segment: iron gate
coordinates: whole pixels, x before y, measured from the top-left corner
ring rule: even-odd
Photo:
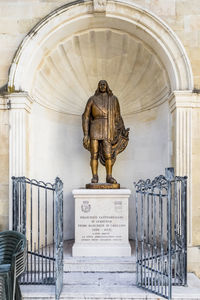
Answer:
[[[187,246],[186,213],[187,177],[174,177],[174,168],[167,168],[164,176],[156,177],[152,182],[148,179],[145,181],[141,180],[135,184],[136,190],[136,241],[137,263],[137,285],[145,289],[161,296],[167,299],[171,299],[172,295],[172,285],[187,285]]]
[[[33,180],[23,177],[12,177],[13,220],[13,229],[22,233],[26,236],[27,240],[27,252],[28,250],[26,271],[22,276],[20,280],[20,284],[43,284],[48,285],[55,284],[55,299],[59,299],[63,283],[63,182],[57,177],[54,184],[49,183],[45,183],[41,181]]]

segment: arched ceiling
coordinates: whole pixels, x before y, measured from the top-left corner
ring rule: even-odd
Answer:
[[[105,14],[94,14],[92,1],[81,3],[70,3],[53,12],[43,20],[29,33],[20,46],[13,60],[10,70],[8,86],[8,91],[26,91],[34,100],[46,107],[63,113],[79,115],[83,112],[87,100],[94,92],[100,79],[107,80],[114,94],[118,97],[123,114],[131,114],[150,109],[166,101],[173,90],[190,90],[193,86],[193,80],[191,68],[186,52],[175,34],[161,20],[150,13],[124,0],[118,2],[110,0],[107,4]]]
[[[96,90],[99,79],[106,79],[114,93],[119,99],[123,114],[129,114],[147,109],[159,103],[169,95],[170,91],[170,86],[166,71],[156,55],[145,43],[129,34],[110,29],[97,29],[95,30],[88,30],[74,35],[58,44],[43,60],[37,69],[31,93],[33,97],[42,104],[62,112],[80,115],[83,111],[87,100]]]

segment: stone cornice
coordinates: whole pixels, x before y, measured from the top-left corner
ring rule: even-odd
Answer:
[[[27,92],[16,92],[18,93],[13,93],[5,95],[4,97],[6,100],[7,105],[7,109],[23,109],[30,113],[31,109],[31,105],[33,102],[33,100]]]
[[[192,91],[188,91],[188,90],[186,91],[174,91],[170,96],[168,101],[169,103],[170,112],[172,113],[176,108],[200,108],[200,94],[194,93]]]

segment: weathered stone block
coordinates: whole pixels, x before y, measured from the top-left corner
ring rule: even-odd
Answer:
[[[7,201],[8,203],[9,199],[9,187],[8,183],[6,184],[0,184],[0,201]]]
[[[9,214],[9,201],[8,199],[6,200],[0,200],[0,216],[8,216]],[[1,190],[0,192],[0,197],[1,195]]]
[[[0,231],[8,230],[9,228],[9,216],[1,216],[0,214]]]
[[[151,11],[160,16],[169,16],[174,15],[176,14],[175,7],[176,0],[167,0],[169,1],[163,0],[153,0],[149,1],[147,0],[148,6],[147,6]]]
[[[184,26],[185,32],[190,33],[188,32],[193,32],[195,30],[199,31],[200,25],[200,15],[187,15],[186,17],[185,15],[184,22]]]
[[[185,0],[176,0],[176,15],[182,16],[183,15],[188,15],[188,13],[192,15],[195,15],[200,14],[200,9],[199,0],[189,0],[191,1]]]
[[[0,171],[1,169],[0,176],[0,183],[6,183],[8,182],[9,170],[9,153],[7,150],[7,153],[2,155],[1,153],[0,156]]]

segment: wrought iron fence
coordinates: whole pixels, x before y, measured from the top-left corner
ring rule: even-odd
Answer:
[[[45,284],[47,285],[56,284],[56,293],[55,298],[59,299],[63,283],[63,182],[57,177],[54,184],[49,183],[45,183],[42,181],[33,180],[23,177],[12,177],[13,187],[12,191],[13,205],[13,230],[16,230],[26,235],[28,247],[27,246],[28,255],[26,271],[22,276],[20,280],[20,284]]]
[[[172,285],[187,285],[187,246],[186,213],[187,177],[174,177],[174,172],[173,168],[167,168],[165,176],[156,177],[153,181],[148,179],[145,181],[141,180],[135,184],[136,190],[136,241],[137,263],[137,285],[143,288],[171,300],[172,292]]]

